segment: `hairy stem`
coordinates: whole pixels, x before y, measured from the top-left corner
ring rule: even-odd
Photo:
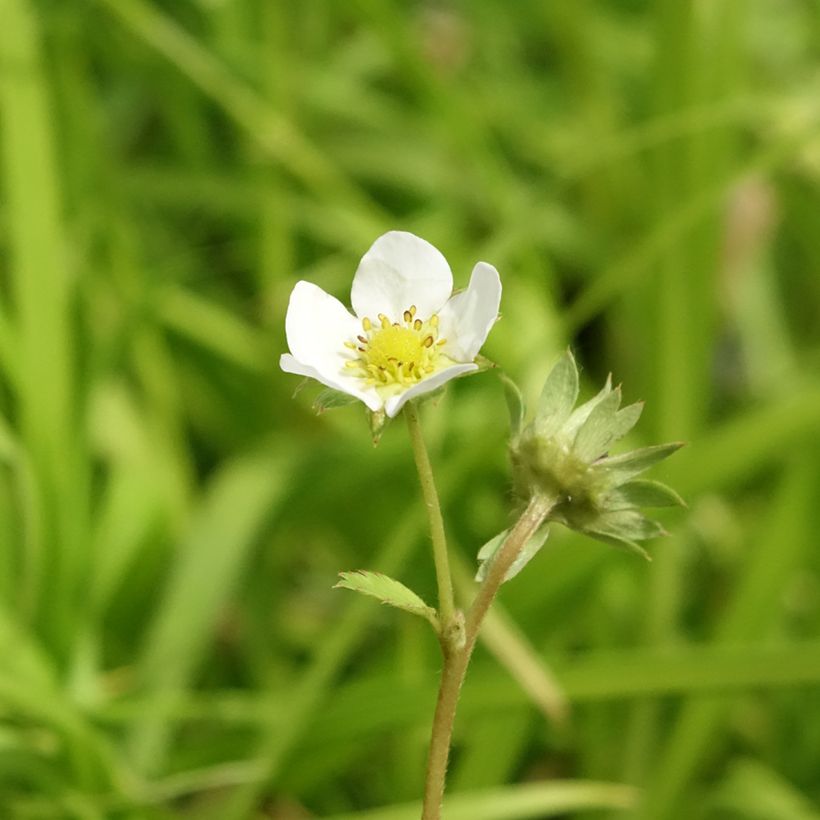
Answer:
[[[531,500],[495,557],[467,615],[462,640],[459,644],[449,640],[446,633],[442,633],[441,640],[444,661],[429,750],[423,806],[422,820],[440,820],[448,760],[458,699],[472,652],[474,648],[481,624],[508,570],[521,550],[547,518],[555,502],[542,496],[534,496]]]
[[[445,633],[454,620],[455,612],[453,589],[444,525],[431,465],[421,429],[418,411],[413,402],[408,402],[405,406],[404,411],[429,522],[438,589],[439,620]]]

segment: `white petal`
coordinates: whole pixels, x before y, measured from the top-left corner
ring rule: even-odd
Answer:
[[[380,409],[382,403],[375,390],[369,389],[357,378],[346,371],[345,364],[349,357],[349,352],[343,342],[353,340],[361,330],[361,325],[339,301],[311,283],[300,280],[295,286],[291,294],[286,317],[286,334],[291,356],[285,355],[280,359],[280,365],[285,371],[313,378],[330,387],[352,395],[363,401],[372,409]]]
[[[280,368],[287,373],[305,376],[316,380],[328,387],[353,396],[362,401],[374,412],[382,408],[382,399],[373,388],[363,388],[359,386],[360,380],[353,376],[340,375],[335,378],[330,377],[314,368],[300,362],[289,354],[281,354],[280,359]]]
[[[393,321],[399,320],[403,312],[415,304],[419,318],[425,320],[442,308],[452,291],[452,274],[446,259],[434,246],[409,232],[391,231],[378,238],[361,260],[352,284],[351,303],[357,316],[375,320],[379,313],[385,314]]]
[[[404,392],[389,398],[385,403],[385,411],[388,417],[392,418],[396,416],[406,402],[419,396],[435,390],[448,381],[461,375],[478,369],[477,364],[467,363],[454,365],[444,369],[419,382]]]
[[[312,283],[299,280],[291,293],[286,316],[286,336],[290,351],[298,361],[324,371],[333,372],[343,366],[345,349],[344,342],[353,340],[361,330],[360,322],[348,312],[341,302]]]
[[[439,314],[440,324],[440,336],[448,341],[444,351],[456,361],[472,361],[478,353],[497,318],[502,290],[499,274],[493,266],[485,262],[479,262],[474,267],[468,288],[464,291],[453,296],[442,309]]]

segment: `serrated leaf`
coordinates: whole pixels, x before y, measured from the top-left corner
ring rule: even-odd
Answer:
[[[629,508],[686,506],[685,501],[671,488],[660,482],[650,480],[636,479],[620,486],[614,490],[607,501],[607,506],[611,509],[624,509]]]
[[[333,587],[352,590],[375,598],[382,603],[398,608],[425,618],[438,630],[438,620],[436,611],[430,607],[414,592],[398,581],[383,574],[364,570],[349,572],[343,572],[339,573],[341,580]]]
[[[612,382],[610,373],[607,378],[605,385],[598,394],[574,410],[564,425],[562,432],[569,440],[572,440],[580,428],[586,421],[594,409],[612,393]]]
[[[522,429],[525,413],[525,408],[523,396],[517,384],[502,371],[499,371],[498,374],[503,386],[506,401],[510,417],[511,435],[514,437],[518,435]]]
[[[573,451],[578,458],[586,462],[591,462],[607,451],[615,436],[617,415],[621,399],[620,389],[615,389],[607,394],[595,405],[584,423],[579,429],[575,437]]]
[[[328,410],[350,405],[358,401],[358,399],[346,393],[329,388],[320,392],[312,404],[312,408],[317,415],[323,413]]]
[[[597,466],[606,470],[613,485],[621,485],[638,475],[669,456],[683,446],[684,442],[672,442],[643,448],[616,456],[606,458],[597,462]]]
[[[535,423],[540,435],[548,436],[555,434],[569,417],[578,395],[579,389],[579,379],[577,366],[571,351],[567,350],[554,366],[546,380],[540,396]]]
[[[645,549],[630,539],[623,538],[611,535],[611,534],[595,530],[584,530],[584,533],[592,538],[608,545],[634,553],[644,558],[651,562],[651,557]]]
[[[540,528],[536,533],[524,546],[504,576],[503,582],[509,581],[517,575],[537,553],[543,546],[549,535],[549,528],[545,526]],[[510,530],[504,530],[489,541],[480,549],[477,557],[480,563],[475,579],[479,582],[483,582],[494,557],[505,541]]]

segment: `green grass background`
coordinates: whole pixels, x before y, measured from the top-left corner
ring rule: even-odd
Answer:
[[[366,567],[396,575],[432,601],[436,584],[405,429],[395,423],[375,451],[358,407],[313,415],[310,388],[292,399],[297,380],[278,371],[287,298],[297,278],[309,279],[344,299],[361,253],[385,229],[411,229],[443,249],[462,287],[476,259],[495,263],[504,282],[503,314],[484,350],[534,397],[552,361],[570,343],[584,368],[586,396],[611,372],[648,410],[631,444],[686,438],[689,445],[657,473],[687,497],[691,509],[666,517],[672,536],[651,546],[651,565],[562,532],[504,591],[465,688],[450,776],[450,820],[567,816],[675,820],[818,820],[820,813],[820,7],[815,0],[488,0],[439,2],[232,0],[0,0],[0,817],[140,820],[334,817],[401,820],[415,819],[440,658],[426,624],[332,587],[337,570]],[[488,373],[454,385],[424,418],[460,574],[469,578],[477,548],[511,520],[504,398],[498,379]]]

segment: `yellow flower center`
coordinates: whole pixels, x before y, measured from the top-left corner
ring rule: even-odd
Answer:
[[[356,353],[345,365],[356,372],[367,384],[382,387],[411,385],[420,381],[441,368],[442,364],[450,362],[441,350],[446,340],[438,338],[438,316],[434,314],[426,322],[416,317],[416,307],[412,306],[403,312],[403,322],[392,322],[383,314],[379,314],[377,324],[367,317],[362,320],[363,333],[354,341],[345,342],[346,347]]]

